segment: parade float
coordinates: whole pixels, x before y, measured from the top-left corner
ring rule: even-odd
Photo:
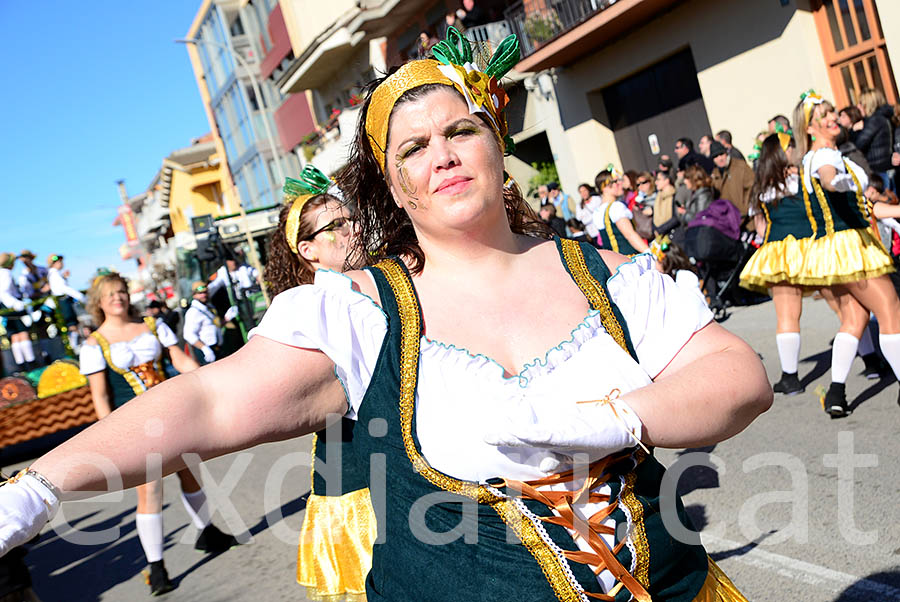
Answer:
[[[36,347],[54,359],[48,366],[25,372],[3,377],[0,381],[0,451],[15,445],[38,439],[42,437],[86,425],[97,420],[87,379],[80,373],[67,337],[68,330],[56,311],[46,312],[32,330],[32,340]],[[0,327],[0,346],[4,353],[8,353],[9,343],[5,330]]]

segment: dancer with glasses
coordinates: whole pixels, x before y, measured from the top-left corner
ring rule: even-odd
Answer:
[[[367,480],[367,467],[353,449],[352,435],[355,422],[345,417],[315,434],[313,440],[311,490],[307,501],[298,548],[297,582],[308,589],[309,598],[315,600],[365,601],[365,579],[371,566],[372,548],[376,535],[376,525]],[[350,283],[341,273],[346,269],[352,236],[350,214],[333,182],[312,165],[307,165],[299,180],[288,179],[284,187],[285,203],[279,217],[279,227],[271,234],[265,278],[273,294],[291,295],[293,288],[303,284]]]
[[[142,430],[147,419],[160,419],[169,436],[152,446],[171,470],[179,467],[179,454],[190,449],[208,457],[317,430],[334,412],[354,420],[353,447],[371,462],[370,485],[382,542],[376,543],[366,585],[368,600],[481,600],[493,597],[521,600],[745,600],[696,541],[678,541],[662,524],[662,503],[690,524],[676,493],[661,487],[665,471],[649,449],[707,446],[737,434],[771,404],[772,394],[759,358],[749,346],[713,322],[709,310],[656,270],[650,254],[629,261],[620,255],[550,236],[504,173],[503,154],[508,144],[505,108],[507,96],[497,81],[520,60],[516,38],[506,38],[482,72],[474,68],[471,46],[452,29],[432,52],[439,60],[412,60],[378,83],[361,108],[344,191],[356,206],[359,258],[373,265],[332,280],[299,287],[278,295],[249,343],[234,355],[157,388],[35,462],[29,469],[41,477],[0,488],[0,552],[39,531],[69,491],[103,488],[103,473],[77,459],[84,452],[100,453],[113,440],[122,442],[112,459],[127,484],[141,481],[150,444]]]

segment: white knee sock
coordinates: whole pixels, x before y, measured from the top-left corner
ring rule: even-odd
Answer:
[[[33,362],[35,359],[33,348],[31,340],[20,341],[22,352],[25,362]]]
[[[136,516],[136,525],[139,538],[149,564],[163,559],[163,548],[164,538],[162,513],[146,514],[137,513]]]
[[[182,492],[182,500],[186,510],[197,528],[201,530],[205,528],[211,521],[206,497],[202,489],[192,493],[186,493]]]
[[[875,351],[874,343],[871,334],[868,324],[859,340],[858,353],[861,357],[867,356]]]
[[[20,341],[15,341],[11,343],[11,350],[14,360],[17,365],[22,365],[25,361],[20,343]]]
[[[859,339],[848,333],[839,332],[835,336],[832,351],[832,361],[831,376],[832,382],[845,383],[850,371],[853,360],[855,358],[859,344]]]
[[[880,334],[879,338],[882,354],[890,365],[896,377],[900,380],[900,334]]]
[[[801,340],[799,332],[789,332],[776,334],[776,343],[783,373],[794,374],[798,372],[798,366]]]

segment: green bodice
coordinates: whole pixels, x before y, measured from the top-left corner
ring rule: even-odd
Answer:
[[[379,521],[379,540],[374,547],[373,565],[367,580],[368,602],[411,600],[585,600],[583,592],[593,592],[594,598],[621,601],[632,599],[628,589],[621,587],[612,598],[604,595],[589,565],[568,559],[567,552],[579,549],[565,527],[543,520],[554,516],[548,505],[516,496],[503,485],[458,480],[434,469],[422,455],[415,427],[415,402],[422,323],[418,300],[408,272],[400,261],[388,260],[371,269],[388,322],[388,330],[369,386],[360,407],[352,441],[360,457],[370,458],[372,502]],[[659,512],[659,486],[665,469],[651,456],[638,454],[626,455],[610,469],[607,481],[617,505],[612,515],[618,524],[631,524],[633,528],[615,556],[621,570],[617,577],[640,583],[657,600],[684,602],[693,600],[706,578],[708,563],[703,547],[676,542],[664,530]],[[597,252],[588,244],[556,240],[568,271],[595,310],[600,312],[605,330],[622,347],[635,356],[624,320],[610,298],[605,284],[611,274]],[[678,499],[675,504],[684,523],[690,524]],[[623,531],[616,534],[618,543],[627,535]]]
[[[599,234],[602,244],[603,249],[614,251],[624,255],[636,255],[638,252],[631,244],[610,217],[610,211],[614,203],[609,203],[604,210],[604,229],[600,230]]]

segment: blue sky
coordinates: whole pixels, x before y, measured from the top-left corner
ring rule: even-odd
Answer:
[[[135,271],[134,261],[122,262],[117,251],[125,239],[121,228],[112,226],[119,200],[115,180],[124,179],[130,196],[146,190],[165,156],[210,130],[184,45],[172,41],[185,36],[201,3],[197,0],[92,0],[88,2],[45,0],[41,2],[0,2],[0,58],[2,62],[3,92],[0,96],[0,131],[4,140],[0,154],[0,206],[3,223],[0,251],[33,250],[41,264],[49,253],[64,254],[74,287],[85,287],[98,266],[113,267],[127,274]]]

